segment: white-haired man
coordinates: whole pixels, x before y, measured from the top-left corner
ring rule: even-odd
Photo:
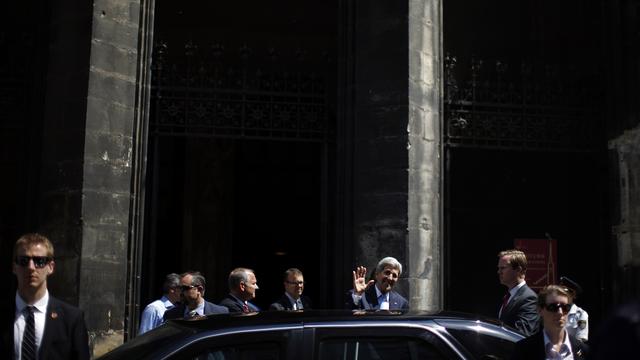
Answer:
[[[394,257],[386,257],[381,260],[378,263],[372,280],[366,281],[367,268],[363,266],[358,266],[353,272],[353,289],[349,291],[345,307],[349,309],[380,310],[401,310],[410,308],[407,300],[393,289],[402,272],[402,265]]]

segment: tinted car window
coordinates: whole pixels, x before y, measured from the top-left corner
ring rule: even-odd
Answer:
[[[446,359],[432,345],[424,341],[406,337],[381,337],[363,338],[359,337],[357,338],[334,338],[321,341],[319,345],[319,354],[318,359],[323,360],[335,359],[352,360],[403,360],[426,359]]]
[[[479,359],[502,359],[509,358],[515,346],[515,342],[511,339],[488,335],[488,334],[466,329],[453,329],[449,328],[448,332],[453,336],[472,354]]]
[[[196,339],[189,343],[176,349],[176,353],[169,358],[172,360],[275,360],[286,359],[288,353],[295,352],[299,331],[293,330],[254,331],[238,333],[231,331],[226,334]]]
[[[230,346],[215,348],[208,348],[196,354],[186,354],[174,357],[171,359],[208,360],[276,360],[283,359],[278,343],[252,343],[250,344],[239,344],[234,346]]]

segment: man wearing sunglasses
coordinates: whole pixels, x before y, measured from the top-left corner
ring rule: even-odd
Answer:
[[[568,333],[565,327],[567,322],[569,311],[572,305],[573,300],[571,292],[564,287],[556,285],[549,285],[538,293],[538,311],[542,319],[543,327],[540,331],[522,340],[517,343],[513,353],[512,359],[532,360],[557,359],[566,359],[581,360],[587,358],[588,352],[588,346],[584,343]]]
[[[39,234],[32,233],[21,236],[14,245],[13,254],[13,272],[16,277],[18,286],[11,312],[11,319],[3,330],[1,354],[9,359],[24,360],[89,359],[88,335],[82,311],[51,296],[47,288],[48,277],[54,272],[55,265],[53,245],[47,237]]]
[[[284,283],[285,293],[281,298],[270,306],[270,310],[301,310],[305,309],[307,310],[311,309],[311,302],[309,298],[303,295],[304,285],[304,278],[302,272],[296,268],[290,268],[284,272]]]
[[[164,320],[177,319],[190,319],[212,314],[216,314],[229,313],[225,307],[214,304],[205,300],[204,297],[206,282],[205,277],[198,272],[186,272],[181,275],[181,293],[182,303],[177,305],[171,309],[167,310],[164,314]]]

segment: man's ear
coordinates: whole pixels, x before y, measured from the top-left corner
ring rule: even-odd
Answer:
[[[48,263],[49,269],[48,275],[49,275],[53,274],[55,267],[55,261],[53,260],[51,260],[49,264]]]

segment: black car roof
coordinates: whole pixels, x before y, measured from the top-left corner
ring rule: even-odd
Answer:
[[[474,321],[479,320],[497,325],[501,324],[494,319],[490,319],[471,314],[439,311],[440,312],[414,310],[402,311],[367,311],[335,310],[309,310],[305,311],[271,311],[248,313],[237,313],[214,315],[210,315],[192,320],[173,320],[169,322],[185,328],[189,328],[194,331],[207,330],[207,331],[239,326],[252,326],[300,323],[363,321],[406,321],[445,320],[449,319]]]
[[[135,347],[141,353],[146,353],[161,343],[181,338],[201,332],[246,327],[254,328],[258,327],[299,326],[307,324],[322,323],[369,322],[421,322],[430,321],[445,322],[454,321],[473,322],[480,321],[501,326],[495,319],[489,319],[470,314],[450,312],[436,312],[412,310],[404,311],[366,311],[334,310],[305,310],[301,311],[271,311],[248,313],[235,313],[204,316],[196,319],[184,320],[170,320],[158,328],[148,332],[129,341],[105,356],[104,359],[109,359],[112,355],[117,358],[117,353],[126,352],[126,349]]]

